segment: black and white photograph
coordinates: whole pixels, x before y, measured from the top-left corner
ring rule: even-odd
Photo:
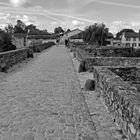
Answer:
[[[140,0],[0,0],[0,140],[140,140]]]

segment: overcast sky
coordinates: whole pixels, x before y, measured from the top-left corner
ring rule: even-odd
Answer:
[[[109,27],[111,32],[115,33],[123,28],[131,28],[137,31],[140,29],[140,0],[0,0],[0,27],[4,27],[6,24],[10,23],[15,24],[16,20],[19,19],[23,21],[27,24],[34,24],[38,27],[42,29],[46,29],[49,31],[53,31],[54,27],[61,26],[66,29],[68,28],[72,29],[77,28],[84,29],[85,26],[91,25],[96,22],[103,22]]]

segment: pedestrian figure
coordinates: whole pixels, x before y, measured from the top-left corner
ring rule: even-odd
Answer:
[[[59,46],[59,39],[56,40],[57,46],[58,48]]]
[[[65,46],[68,46],[68,41],[69,40],[65,39]]]

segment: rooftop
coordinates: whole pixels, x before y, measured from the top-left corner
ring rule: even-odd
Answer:
[[[140,37],[140,33],[131,33],[125,32],[125,37]]]

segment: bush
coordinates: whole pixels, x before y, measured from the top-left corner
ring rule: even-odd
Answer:
[[[1,72],[7,73],[8,71],[8,66],[4,63],[2,64],[1,64],[0,68],[1,66]]]
[[[31,58],[29,57],[33,58],[33,50],[32,49],[28,49],[27,52],[27,58]]]
[[[7,33],[1,30],[0,31],[1,36],[0,41],[0,45],[1,49],[0,47],[1,52],[5,51],[16,50],[16,46],[12,44],[12,37],[10,33]]]
[[[134,57],[140,57],[140,49],[135,49],[134,53]]]

